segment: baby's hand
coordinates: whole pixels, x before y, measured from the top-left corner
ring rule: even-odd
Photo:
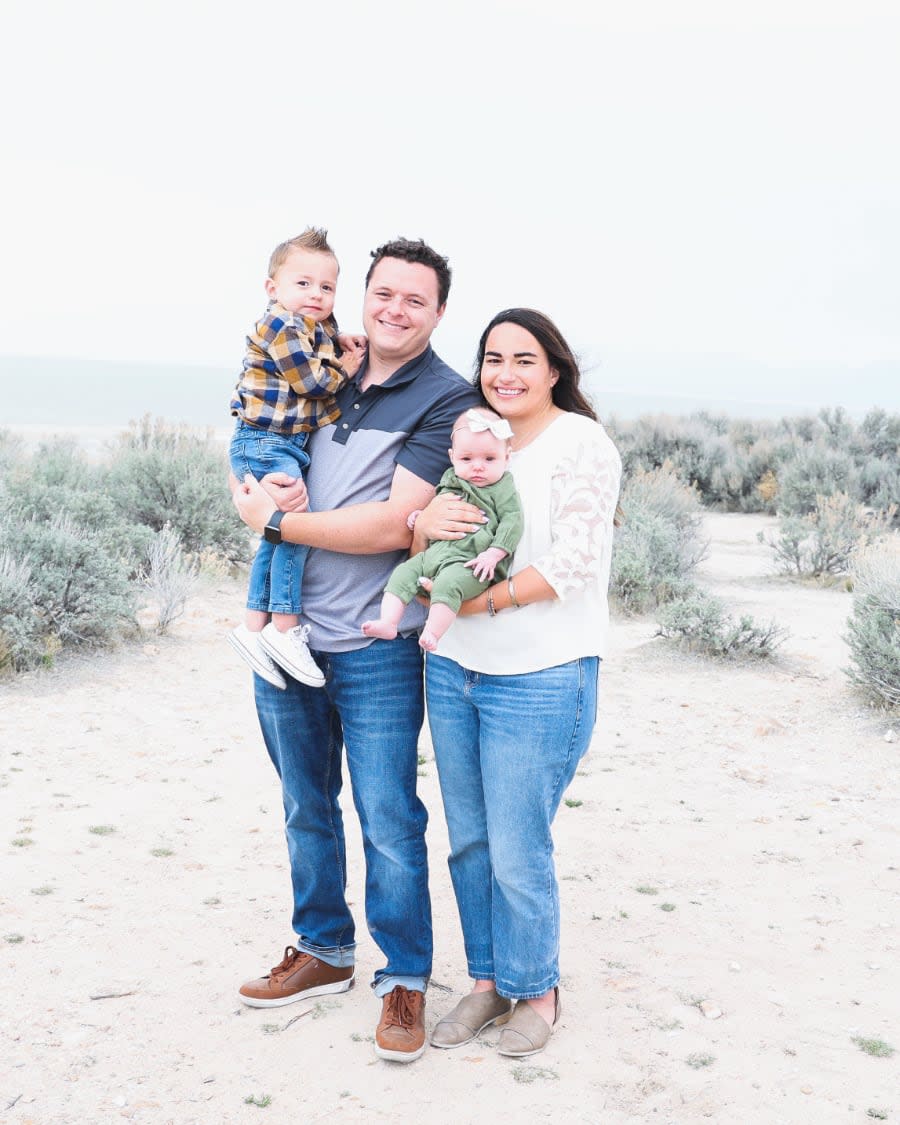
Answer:
[[[508,552],[503,549],[491,547],[480,553],[476,558],[465,563],[465,567],[472,568],[475,576],[481,581],[489,581],[493,579],[496,567],[501,560],[507,556]]]
[[[344,349],[340,361],[341,367],[348,377],[352,377],[357,373],[360,368],[366,351]]]

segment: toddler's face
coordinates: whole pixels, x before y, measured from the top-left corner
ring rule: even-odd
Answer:
[[[479,487],[496,483],[507,469],[509,460],[509,449],[508,442],[497,438],[488,431],[473,433],[468,429],[460,427],[454,432],[449,456],[457,476],[462,480],[470,482]]]
[[[326,253],[293,249],[285,261],[266,282],[266,291],[270,299],[274,299],[289,312],[319,321],[326,319],[332,312],[335,298],[338,272],[338,264],[333,256]]]

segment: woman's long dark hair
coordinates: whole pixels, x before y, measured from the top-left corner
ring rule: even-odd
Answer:
[[[474,386],[482,394],[481,373],[488,336],[494,327],[504,323],[511,323],[523,328],[535,337],[545,351],[550,365],[559,375],[551,390],[553,404],[562,410],[577,413],[598,421],[596,413],[580,388],[581,375],[577,359],[556,325],[544,314],[530,308],[511,308],[499,312],[490,322],[484,331],[479,342],[475,368]]]
[[[484,394],[481,384],[481,374],[488,336],[495,326],[505,323],[511,323],[523,328],[535,337],[546,353],[551,367],[557,371],[558,379],[551,389],[552,402],[562,410],[579,414],[598,422],[596,413],[580,388],[581,374],[577,359],[559,330],[550,318],[536,310],[525,308],[511,308],[500,312],[493,318],[484,331],[479,342],[475,368],[474,385],[484,400]],[[617,504],[613,524],[619,527],[625,518],[623,509]]]

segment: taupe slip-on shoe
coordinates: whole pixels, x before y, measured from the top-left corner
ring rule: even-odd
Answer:
[[[458,1003],[455,1008],[440,1020],[433,1031],[430,1042],[432,1046],[440,1048],[454,1048],[470,1042],[486,1027],[507,1016],[513,1005],[509,999],[500,997],[495,990],[469,994]]]
[[[560,1018],[561,1008],[558,988],[555,991],[555,1006],[554,1021],[552,1027],[525,1001],[519,1001],[512,1015],[501,1033],[497,1049],[499,1054],[511,1057],[527,1057],[543,1050]]]

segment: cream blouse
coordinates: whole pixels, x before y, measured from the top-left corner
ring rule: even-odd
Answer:
[[[585,656],[604,656],[609,620],[608,599],[614,516],[619,494],[622,464],[617,450],[601,424],[569,411],[557,417],[534,441],[511,457],[510,469],[522,502],[525,529],[509,572],[513,575],[533,565],[556,592],[558,598],[500,611],[493,618],[486,613],[458,618],[440,641],[436,652],[473,671],[497,675],[526,673],[555,666]]]

